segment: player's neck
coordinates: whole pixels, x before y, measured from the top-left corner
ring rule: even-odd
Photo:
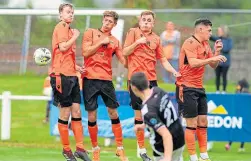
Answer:
[[[141,32],[145,35],[148,35],[152,33],[152,30],[148,31],[143,31]]]
[[[195,33],[193,36],[197,39],[197,42],[198,40],[201,44],[203,41],[203,40],[199,35]]]
[[[104,34],[109,36],[110,34],[111,36],[111,31],[105,31],[101,26],[100,31]]]
[[[151,97],[153,90],[154,89],[147,88],[149,89],[144,90],[142,93],[141,98],[143,101],[144,102],[145,102]]]
[[[71,23],[64,20],[65,19],[61,19],[59,20],[68,24],[69,24]]]

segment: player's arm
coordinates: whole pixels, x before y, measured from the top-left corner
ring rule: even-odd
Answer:
[[[152,111],[150,112],[146,112],[148,113],[144,115],[144,120],[145,124],[146,124],[155,130],[158,134],[162,136],[163,143],[164,147],[164,160],[166,161],[170,161],[172,160],[173,144],[172,136],[171,134],[164,123],[160,120],[158,116],[156,111]],[[155,110],[157,109],[155,108],[154,108]]]
[[[61,23],[58,29],[58,42],[59,42],[58,46],[60,51],[63,52],[67,51],[75,42],[78,37],[80,33],[77,29],[72,29],[73,35],[71,39],[68,39],[69,25],[65,23],[62,24]]]
[[[215,50],[215,52],[213,55],[211,50],[209,47],[209,57],[217,56],[220,55],[221,51],[223,47],[223,44],[221,40],[219,39],[217,40],[216,41],[214,46]],[[209,63],[210,67],[214,69],[216,69],[217,65],[218,67],[219,61],[215,61],[217,62],[213,62]]]
[[[93,31],[90,29],[88,30],[83,34],[82,43],[82,54],[84,57],[88,57],[94,55],[97,51],[102,45],[107,44],[110,42],[109,38],[107,37],[104,39],[100,41],[95,44],[91,43],[93,42]]]
[[[161,58],[160,60],[162,65],[165,69],[167,71],[171,73],[176,77],[182,76],[180,74],[180,73],[175,70],[166,58]]]
[[[225,57],[221,55],[219,55],[207,58],[208,59],[197,59],[197,53],[195,49],[195,45],[194,47],[191,43],[190,45],[188,44],[184,44],[183,47],[184,50],[190,66],[195,68],[198,67],[204,66],[210,64],[214,64],[220,62],[224,62],[226,61],[226,57]]]
[[[127,34],[126,37],[123,50],[123,54],[124,56],[128,56],[133,53],[133,52],[137,46],[141,44],[145,44],[146,43],[146,39],[147,38],[143,37],[135,41],[134,38],[135,40],[135,32],[134,30],[130,30]]]
[[[121,64],[123,64],[126,69],[127,67],[127,58],[124,56],[123,55],[122,50],[120,46],[118,46],[115,51],[115,53],[117,57]]]
[[[171,73],[176,77],[179,77],[180,75],[181,74],[177,72],[168,61],[164,55],[163,52],[163,48],[160,41],[159,42],[159,43],[156,49],[156,55],[158,60],[159,58],[162,65],[165,69],[166,70]]]
[[[162,160],[166,161],[170,161],[172,160],[173,144],[172,136],[170,132],[169,131],[166,126],[161,126],[163,127],[160,127],[157,131],[160,136],[162,136],[164,147],[164,159]]]
[[[81,66],[77,65],[75,67],[77,72],[81,73],[79,74],[84,74],[86,71],[85,66]]]

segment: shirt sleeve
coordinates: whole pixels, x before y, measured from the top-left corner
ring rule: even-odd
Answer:
[[[184,44],[183,43],[183,47],[182,47],[185,52],[185,53],[188,59],[189,58],[197,58],[196,46],[197,46],[194,41],[195,40],[186,40]]]
[[[156,131],[161,127],[166,125],[160,120],[160,119],[156,111],[150,110],[152,111],[148,111],[144,116],[144,123],[152,128]],[[152,109],[154,108],[156,107],[152,107]],[[149,110],[149,107],[148,108]]]
[[[135,42],[135,33],[134,29],[130,29],[127,33],[126,38],[124,44],[124,48],[125,48],[131,45]]]
[[[85,51],[83,49],[86,49],[89,48],[92,44],[93,39],[92,41],[93,38],[93,31],[90,29],[88,29],[88,30],[84,32],[82,40],[82,47],[82,51]]]
[[[211,48],[209,44],[208,45],[208,51],[209,49],[208,53],[208,57],[206,58],[210,58],[214,56],[214,55]]]
[[[69,40],[69,25],[66,23],[62,23],[58,25],[57,30],[58,39],[58,43],[65,42]]]
[[[161,41],[159,38],[158,43],[156,50],[156,55],[157,59],[160,59],[165,58],[163,51],[163,47],[162,46]]]

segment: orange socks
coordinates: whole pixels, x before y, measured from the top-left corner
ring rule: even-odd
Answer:
[[[117,147],[122,147],[123,145],[123,139],[122,128],[120,123],[120,119],[118,118],[116,119],[111,119],[112,126],[112,130],[114,134]]]
[[[98,145],[98,138],[97,140],[98,134],[98,127],[95,120],[95,122],[89,122],[88,120],[88,129],[90,137],[92,143],[92,147],[97,147]]]
[[[63,144],[63,149],[67,151],[68,151],[72,150],[70,149],[69,134],[68,125],[68,121],[64,121],[60,119],[58,119],[58,127],[61,140],[62,146]]]
[[[207,152],[207,127],[199,127],[198,125],[196,132],[198,140],[200,151],[200,153],[204,153]]]
[[[83,128],[81,118],[73,118],[71,119],[72,121],[71,120],[72,127],[72,131],[73,131],[76,143],[76,149],[80,150],[84,150],[83,139]]]
[[[194,128],[186,127],[185,134],[185,140],[188,151],[190,156],[193,155],[197,154],[196,153],[196,150],[195,137],[196,128]]]
[[[138,144],[140,149],[145,148],[144,142],[145,144],[144,134],[144,130],[139,130],[136,132],[136,136]],[[143,122],[141,118],[135,118],[135,125],[138,124],[143,124]]]

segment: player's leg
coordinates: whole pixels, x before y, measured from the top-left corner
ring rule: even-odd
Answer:
[[[163,154],[157,154],[154,150],[153,152],[153,161],[161,161],[159,160],[163,159]]]
[[[207,118],[207,111],[208,111],[206,95],[204,94],[200,94],[198,101],[198,121],[197,132],[196,130],[199,145],[200,151],[200,156],[201,160],[209,160],[209,157],[207,151],[207,127],[208,123]]]
[[[72,81],[74,85],[71,92],[71,96],[73,104],[72,105],[71,112],[72,116],[71,119],[71,123],[72,131],[73,131],[76,143],[76,152],[73,154],[77,157],[85,161],[90,161],[88,154],[84,147],[83,142],[83,131],[82,118],[80,106],[81,101],[80,90],[78,79],[77,77],[72,77]]]
[[[183,156],[184,146],[182,146],[182,147],[177,149],[173,151],[172,156],[172,161],[183,161]]]
[[[100,82],[102,85],[101,95],[104,102],[108,110],[109,118],[110,116],[112,126],[112,130],[114,134],[115,140],[117,147],[116,155],[120,158],[121,161],[125,161],[128,160],[125,154],[123,144],[123,138],[122,129],[117,109],[119,106],[116,96],[114,87],[112,81],[100,81]]]
[[[242,142],[241,141],[240,147],[238,151],[239,152],[245,152],[244,144],[246,143]]]
[[[177,101],[179,106],[179,110],[183,117],[186,121],[185,137],[185,141],[191,161],[197,161],[198,159],[196,152],[196,145],[195,136],[197,125],[197,121],[198,111],[197,107],[198,103],[197,102],[199,97],[198,96],[196,92],[187,90],[188,89],[181,90],[179,89],[181,88],[177,87],[176,92]],[[180,95],[182,95],[183,93],[183,100],[180,100]]]
[[[46,110],[46,116],[44,120],[43,121],[44,123],[48,123],[49,122],[49,118],[50,110],[51,101],[47,101]]]
[[[99,161],[100,159],[100,148],[98,145],[98,135],[97,116],[97,111],[96,111],[98,107],[97,101],[98,97],[98,91],[96,83],[96,80],[90,80],[85,78],[84,80],[83,78],[83,95],[84,99],[85,109],[88,113],[88,129],[92,145],[93,151],[93,156],[92,160],[95,161]]]
[[[143,124],[143,121],[141,113],[141,106],[142,102],[140,98],[135,95],[131,89],[130,84],[129,86],[129,90],[131,102],[130,106],[131,105],[134,111],[135,125],[139,124]],[[135,131],[136,135],[137,142],[139,146],[140,151],[140,155],[143,161],[151,161],[150,157],[148,157],[146,152],[145,145],[145,135],[144,130],[140,129],[137,131]]]
[[[67,77],[63,76],[60,76],[60,78],[57,78],[61,84],[62,88],[62,92],[59,92],[56,87],[56,77],[52,77],[51,80],[51,85],[53,90],[54,98],[54,104],[58,105],[59,107],[59,111],[58,126],[61,142],[63,146],[63,155],[66,159],[67,160],[72,161],[76,161],[76,159],[72,153],[70,146],[69,136],[68,121],[70,116],[72,103],[71,97],[69,95],[69,87],[67,83],[68,82]],[[61,78],[61,82],[60,80]]]

